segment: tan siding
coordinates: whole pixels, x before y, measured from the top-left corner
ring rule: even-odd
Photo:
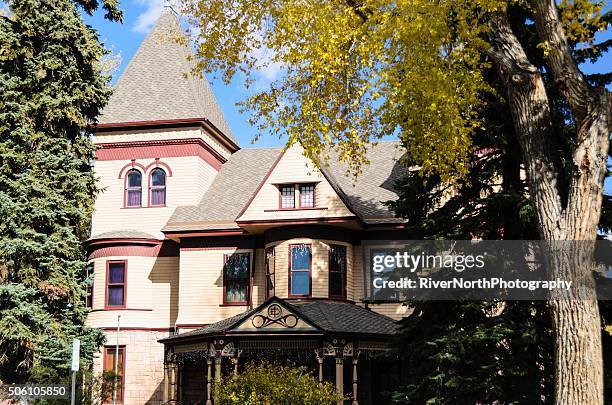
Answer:
[[[95,208],[92,224],[92,236],[111,231],[133,229],[148,233],[161,239],[163,238],[161,230],[176,207],[180,205],[186,205],[197,204],[212,182],[217,173],[211,166],[203,162],[199,157],[189,157],[165,158],[161,160],[170,166],[173,175],[167,177],[167,188],[166,207],[146,207],[148,200],[148,177],[153,167],[151,167],[147,173],[143,173],[143,182],[142,208],[124,208],[124,178],[118,178],[120,170],[131,161],[96,161],[94,169],[99,179],[98,186],[103,190],[96,199]],[[147,166],[155,159],[139,159],[135,162]]]
[[[248,306],[220,306],[223,302],[223,276],[224,254],[230,254],[238,252],[252,252],[252,250],[237,250],[233,248],[228,248],[221,250],[181,250],[179,288],[180,292],[179,301],[179,310],[177,324],[209,324],[237,314],[246,310]]]
[[[329,217],[340,217],[353,215],[347,208],[319,170],[303,156],[301,147],[295,146],[287,150],[267,180],[242,216],[238,219],[243,221],[269,219],[295,219]],[[273,212],[266,212],[266,210],[275,210],[279,208],[279,190],[275,184],[288,182],[299,183],[318,182],[315,193],[317,198],[314,206],[326,209],[318,210],[289,210]]]
[[[88,317],[88,324],[97,327],[116,327],[117,321],[117,315],[121,315],[121,327],[133,327],[166,328],[174,325],[178,310],[178,257],[122,257],[112,256],[94,259],[94,287],[93,310]],[[127,260],[127,272],[126,309],[104,310],[106,295],[106,260]]]

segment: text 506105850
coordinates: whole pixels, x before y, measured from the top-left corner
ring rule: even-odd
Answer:
[[[68,385],[49,385],[27,384],[20,384],[8,385],[0,385],[0,398],[31,399],[65,399],[69,398],[70,390]]]

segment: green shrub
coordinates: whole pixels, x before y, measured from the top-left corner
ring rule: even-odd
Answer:
[[[237,378],[228,376],[215,386],[213,392],[219,395],[219,405],[226,405],[334,405],[338,403],[339,397],[334,387],[329,382],[319,386],[318,380],[308,373],[305,367],[293,367],[263,362],[259,364],[247,364]]]

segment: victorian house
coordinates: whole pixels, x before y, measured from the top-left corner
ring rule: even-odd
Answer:
[[[185,75],[190,70],[189,49],[168,39],[181,28],[177,18],[166,9],[121,76],[114,93],[99,122],[93,139],[98,148],[94,168],[102,190],[96,201],[91,236],[86,243],[91,283],[88,293],[89,325],[103,329],[108,339],[94,365],[96,374],[117,369],[118,377],[113,389],[117,404],[212,404],[211,381],[238,371],[246,362],[261,358],[304,365],[321,381],[330,381],[355,404],[384,403],[386,392],[396,385],[401,373],[399,365],[383,356],[406,309],[398,300],[365,301],[368,276],[361,245],[364,240],[387,239],[402,229],[402,223],[381,202],[397,198],[392,185],[403,170],[398,162],[401,152],[393,142],[381,142],[369,151],[370,164],[356,182],[344,175],[345,168],[332,158],[329,166],[318,167],[304,157],[299,146],[288,148],[240,148],[206,79]],[[103,402],[113,403],[107,389]]]

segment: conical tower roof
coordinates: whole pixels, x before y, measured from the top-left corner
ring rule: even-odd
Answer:
[[[229,127],[206,78],[194,77],[190,72],[193,64],[186,59],[191,54],[188,46],[172,41],[176,36],[183,33],[178,18],[169,8],[165,8],[154,27],[144,40],[121,76],[118,80],[113,93],[99,120],[99,124],[111,124],[137,122],[206,118],[211,122],[233,142],[237,143]]]

